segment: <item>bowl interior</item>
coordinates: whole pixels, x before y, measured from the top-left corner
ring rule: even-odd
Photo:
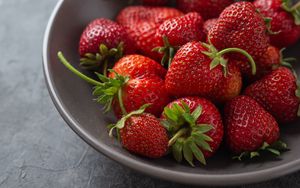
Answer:
[[[185,183],[219,185],[224,185],[255,182],[272,178],[288,173],[297,169],[300,157],[300,149],[298,149],[298,143],[300,143],[300,127],[298,122],[282,127],[282,139],[287,142],[291,151],[284,153],[279,159],[273,159],[257,160],[250,163],[243,163],[231,160],[230,156],[222,147],[216,156],[208,160],[208,165],[192,168],[185,164],[177,164],[174,160],[167,157],[156,160],[150,160],[133,155],[125,150],[115,141],[108,137],[106,125],[114,120],[113,115],[102,115],[101,106],[95,102],[91,93],[92,87],[69,72],[57,59],[57,52],[61,50],[72,64],[78,68],[78,61],[79,57],[77,52],[79,36],[84,28],[91,20],[99,17],[114,18],[120,9],[125,6],[127,1],[121,0],[86,0],[84,4],[79,0],[66,0],[59,3],[54,13],[45,36],[44,53],[44,61],[46,77],[50,92],[58,109],[69,124],[81,137],[98,150],[108,156],[130,167],[140,171],[154,176]],[[300,45],[287,49],[285,53],[300,59],[300,55],[297,51]],[[295,69],[299,71],[299,65]],[[89,74],[88,72],[83,71],[84,73]]]

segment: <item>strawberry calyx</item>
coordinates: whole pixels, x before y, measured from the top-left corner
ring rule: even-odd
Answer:
[[[293,5],[293,1],[291,0],[282,0],[282,2],[281,6],[284,10],[293,15],[294,19],[296,25],[300,25],[300,2],[296,3],[298,4]]]
[[[99,103],[104,105],[104,109],[103,107],[104,112],[107,112],[111,110],[112,103],[115,98],[119,98],[118,99],[123,115],[127,114],[126,110],[123,103],[122,94],[122,89],[125,84],[129,81],[129,77],[127,76],[123,76],[117,73],[112,70],[108,70],[115,73],[115,78],[109,78],[101,74],[97,73],[95,73],[97,77],[98,77],[100,81],[98,81],[87,76],[82,73],[75,68],[67,61],[62,52],[58,52],[58,57],[62,64],[63,64],[72,72],[80,78],[91,84],[95,86],[93,91],[93,95],[97,97],[96,101]]]
[[[157,47],[152,50],[153,51],[157,52],[161,54],[163,54],[163,59],[162,57],[161,64],[162,66],[166,66],[166,62],[167,63],[167,67],[171,67],[170,66],[175,55],[177,50],[178,50],[178,47],[175,47],[171,45],[167,37],[165,36],[162,37],[164,45],[165,46],[159,47]]]
[[[280,31],[275,31],[277,32],[272,31],[271,27],[272,25],[271,26],[272,18],[268,17],[263,17],[264,19],[264,21],[266,25],[268,34],[272,35],[276,35],[280,33],[282,32]]]
[[[182,106],[175,104],[171,107],[166,107],[164,110],[165,118],[167,119],[162,120],[162,123],[172,136],[168,144],[171,149],[173,156],[177,162],[181,162],[184,158],[191,166],[195,166],[193,162],[194,157],[203,164],[206,165],[205,155],[204,157],[203,151],[213,151],[208,143],[214,141],[206,133],[213,129],[213,126],[208,124],[197,124],[197,119],[201,116],[202,112],[202,106],[198,106],[192,113],[189,107],[185,102],[182,102]]]
[[[244,160],[245,159],[252,159],[256,157],[258,157],[262,155],[262,153],[271,153],[271,154],[276,156],[280,156],[282,151],[287,151],[288,149],[287,144],[279,140],[280,141],[277,141],[272,144],[271,145],[266,142],[263,142],[262,146],[257,150],[255,151],[251,151],[242,152],[240,155],[236,156],[235,156],[231,159],[236,159],[240,161]]]
[[[286,67],[290,69],[294,72],[295,70],[294,71],[292,64],[290,64],[294,62],[298,60],[297,59],[293,57],[289,57],[285,58],[283,54],[283,53],[286,48],[282,48],[279,53],[280,57],[280,63],[278,66],[277,64],[272,66],[273,70],[274,70],[281,66]]]
[[[118,137],[119,139],[119,130],[123,129],[127,120],[131,117],[134,116],[143,114],[148,107],[152,105],[150,104],[146,104],[142,106],[137,110],[133,111],[127,114],[127,113],[123,115],[123,117],[115,124],[113,124],[109,125],[110,129],[109,132],[109,136],[112,137],[113,137],[113,132],[116,128]]]
[[[212,44],[202,43],[202,44],[206,49],[207,47],[207,51],[202,51],[202,53],[212,59],[210,66],[210,68],[211,70],[215,68],[219,65],[221,65],[223,68],[224,75],[227,76],[228,74],[228,59],[224,57],[225,54],[230,53],[239,53],[243,55],[248,59],[252,69],[252,74],[255,75],[256,73],[256,64],[254,60],[250,54],[244,50],[243,50],[239,48],[227,48],[220,51],[217,50]]]
[[[123,55],[124,48],[124,44],[122,41],[116,48],[112,48],[110,49],[104,44],[100,44],[99,47],[99,52],[95,53],[86,53],[80,60],[80,66],[85,69],[90,70],[97,70],[102,64],[103,66],[103,75],[107,77],[107,73],[108,63],[112,61],[113,62],[115,62],[120,59]]]

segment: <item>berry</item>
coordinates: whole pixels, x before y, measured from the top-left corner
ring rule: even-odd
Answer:
[[[220,145],[222,141],[223,137],[223,126],[221,116],[218,110],[212,103],[205,99],[197,97],[188,97],[179,99],[171,103],[166,107],[162,116],[163,121],[162,122],[168,130],[172,136],[172,138],[169,142],[169,145],[172,146],[172,150],[174,158],[179,162],[181,162],[183,158],[188,161],[190,165],[194,166],[193,159],[194,157],[203,164],[206,164],[206,159],[212,156],[216,152]]]
[[[193,12],[195,11],[199,13],[205,20],[219,17],[220,13],[228,6],[233,3],[233,0],[217,0],[219,1],[213,0],[177,0],[177,7],[184,12]]]
[[[300,16],[297,11],[297,7],[290,8],[292,3],[292,0],[257,0],[252,3],[257,7],[257,8],[263,16],[270,20],[270,30],[273,32],[270,36],[270,40],[271,44],[279,48],[287,47],[296,43],[300,37]]]
[[[268,47],[269,38],[266,33],[267,28],[266,27],[264,20],[258,12],[252,3],[243,1],[235,3],[226,8],[221,14],[217,22],[214,27],[210,30],[208,35],[208,39],[217,49],[221,50],[227,48],[238,48],[242,49],[246,51],[255,59],[260,57],[264,54]],[[245,61],[245,58],[240,56],[234,55],[234,58]]]
[[[135,52],[135,48],[131,44],[132,42],[127,33],[124,27],[120,25],[113,21],[104,18],[100,18],[93,21],[86,27],[81,36],[79,44],[79,53],[82,58],[81,60],[81,64],[84,68],[91,69],[96,69],[104,63],[108,63],[109,60],[117,60],[123,56],[123,54],[130,54]]]
[[[237,158],[241,159],[245,157],[252,158],[259,155],[262,150],[271,152],[276,155],[280,154],[279,150],[287,147],[282,144],[284,148],[276,148],[275,145],[276,141],[278,141],[280,134],[278,125],[275,119],[266,111],[256,101],[249,97],[245,96],[238,96],[225,105],[225,110],[224,117],[225,121],[226,133],[227,144],[232,152],[239,155]]]
[[[295,76],[290,69],[284,67],[280,67],[264,77],[253,84],[247,87],[245,91],[245,95],[247,95],[253,98],[259,103],[281,123],[288,123],[296,120],[300,102],[299,97],[299,93],[297,85],[297,80]]]

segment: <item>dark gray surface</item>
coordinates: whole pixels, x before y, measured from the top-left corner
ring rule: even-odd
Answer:
[[[41,50],[43,34],[48,18],[57,0],[0,0],[0,52],[1,56],[0,81],[0,129],[0,187],[99,187],[103,188],[110,187],[168,187],[179,188],[184,186],[147,177],[123,167],[98,153],[82,141],[64,122],[52,104],[45,85],[42,71],[41,56]],[[298,173],[266,183],[248,186],[245,188],[268,187],[276,188],[283,187],[300,187],[300,174]]]

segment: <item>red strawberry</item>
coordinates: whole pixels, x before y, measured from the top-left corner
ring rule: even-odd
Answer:
[[[278,32],[280,33],[270,35],[271,44],[275,46],[280,48],[289,46],[296,43],[300,37],[300,15],[297,9],[299,9],[299,4],[291,8],[292,0],[257,0],[253,3],[259,10],[262,15],[268,18],[272,19],[270,23],[270,30],[273,32]]]
[[[169,103],[171,99],[166,91],[164,82],[161,78],[155,77],[150,77],[152,78],[130,79],[122,88],[122,94],[123,104],[126,111],[129,112],[139,109],[142,105],[147,104],[151,104],[151,106],[145,110],[150,113],[156,116],[159,116],[163,110],[165,106]],[[122,117],[122,112],[119,102],[116,97],[113,104],[113,108],[115,113],[117,117]]]
[[[212,18],[217,18],[222,11],[228,6],[234,2],[233,0],[217,0],[219,1],[213,0],[177,0],[177,7],[184,12],[192,12],[196,11],[197,12],[206,20]]]
[[[172,151],[175,159],[179,162],[181,162],[183,157],[188,161],[190,165],[194,166],[193,161],[193,156],[203,164],[207,164],[205,159],[210,157],[216,152],[220,145],[222,141],[223,137],[223,126],[221,116],[218,110],[212,103],[205,99],[196,97],[188,97],[179,99],[171,103],[166,107],[162,116],[163,121],[162,122],[169,131],[173,137],[169,142],[169,145],[172,146]]]
[[[243,83],[242,82],[242,76],[240,71],[238,67],[232,63],[228,65],[228,74],[222,78],[222,82],[214,89],[212,93],[209,97],[212,101],[218,104],[221,104],[226,102],[239,95],[241,91]]]
[[[217,22],[219,20],[216,18],[212,18],[214,19],[209,19],[205,21],[203,26],[204,30],[204,33],[207,35],[209,32],[214,26]]]
[[[122,57],[123,53],[126,54],[130,54],[135,52],[135,49],[133,45],[131,45],[132,42],[129,37],[124,27],[111,20],[101,18],[93,21],[86,27],[81,36],[79,46],[79,52],[81,57],[82,57],[81,61],[81,65],[86,68],[91,69],[97,68],[103,63],[107,64],[109,59],[113,58],[116,60]]]
[[[142,1],[144,5],[155,6],[163,6],[167,4],[168,2],[168,0],[142,0]]]
[[[208,38],[215,47],[220,50],[226,48],[238,48],[242,49],[246,51],[255,59],[259,58],[264,54],[268,47],[268,37],[266,33],[267,28],[266,27],[264,20],[261,16],[256,10],[253,4],[249,2],[238,2],[231,5],[224,10],[221,14],[216,25],[211,29],[208,35]],[[244,58],[238,57],[238,59],[244,60]]]
[[[205,34],[203,32],[203,22],[202,18],[198,13],[194,12],[195,13],[190,13],[180,17],[176,17],[168,20],[161,24],[156,33],[156,37],[161,41],[162,46],[164,42],[164,47],[156,48],[156,50],[160,52],[165,54],[163,61],[169,58],[169,64],[174,56],[176,49],[185,44],[192,41],[201,41],[205,38]],[[154,47],[158,47],[153,45],[152,45]]]
[[[109,111],[113,105],[116,115],[120,117],[128,112],[130,112],[139,109],[143,105],[148,103],[153,105],[145,111],[156,115],[160,115],[163,110],[164,106],[169,103],[170,99],[167,93],[165,88],[164,81],[160,78],[155,76],[138,79],[130,79],[127,75],[123,76],[118,74],[115,72],[113,78],[108,78],[100,74],[97,75],[101,82],[97,81],[86,76],[81,73],[73,67],[67,61],[63,56],[61,52],[59,52],[58,56],[60,60],[68,69],[81,78],[95,86],[93,94],[98,97],[96,101],[104,105],[105,112]],[[154,73],[150,75],[154,75]]]
[[[245,91],[245,94],[253,98],[259,103],[269,112],[276,118],[278,122],[283,123],[288,123],[293,121],[297,119],[297,115],[299,107],[300,101],[299,96],[300,98],[299,92],[297,86],[297,82],[296,78],[289,68],[281,67],[273,71],[262,79],[249,86]]]
[[[227,143],[231,151],[235,153],[241,155],[237,158],[241,159],[245,157],[252,158],[261,154],[258,153],[262,150],[268,151],[277,155],[281,154],[275,149],[284,149],[282,148],[276,148],[275,145],[276,141],[278,141],[280,133],[278,125],[275,119],[266,111],[254,100],[249,97],[245,96],[238,96],[229,102],[225,107],[225,112],[224,116],[225,120],[226,134]],[[285,147],[286,149],[286,145],[281,145]]]
[[[241,84],[238,71],[234,71],[234,76],[226,78],[228,76],[227,65],[229,60],[222,57],[224,53],[231,52],[241,52],[246,55],[247,53],[241,50],[235,49],[231,51],[233,49],[227,49],[223,51],[218,52],[213,46],[198,42],[191,42],[181,47],[175,56],[169,69],[166,76],[166,88],[169,93],[174,96],[180,97],[181,96],[200,96],[209,98],[216,93],[220,92],[220,93],[231,90],[227,94],[226,99],[227,97],[231,98],[231,93],[238,93],[235,86]],[[247,55],[252,63],[253,67],[253,73],[255,73],[255,64],[252,58]],[[230,86],[234,86],[233,88],[225,88],[224,85]],[[214,98],[221,101],[225,98],[222,97],[219,99]],[[228,83],[233,81],[237,83]],[[220,91],[216,90],[218,87]]]
[[[269,46],[265,52],[261,57],[257,58],[255,62],[257,67],[257,71],[256,75],[252,75],[251,72],[251,68],[249,64],[245,64],[244,61],[235,61],[235,63],[240,69],[243,75],[248,81],[252,82],[261,78],[272,71],[274,67],[280,66],[284,60],[282,57],[282,55],[279,49],[273,46]]]
[[[154,59],[160,61],[162,57],[162,55],[152,51],[154,47],[161,46],[161,39],[158,39],[155,35],[158,28],[165,20],[183,15],[181,12],[174,8],[158,7],[133,6],[132,6],[127,7],[120,12],[117,18],[117,22],[125,26],[127,32],[130,37],[134,43],[134,44],[138,49],[141,53]]]
[[[164,79],[166,74],[166,71],[160,64],[149,58],[141,55],[129,55],[122,58],[114,65],[113,70],[119,74],[124,76],[128,76],[132,79],[137,78],[154,77],[156,76],[161,78]],[[115,75],[114,72],[113,72],[109,75],[112,79]]]
[[[158,119],[154,116],[150,114],[144,113],[145,109],[149,105],[144,105],[138,110],[125,115],[110,131],[110,136],[112,136],[112,132],[114,128],[117,128],[120,136],[121,142],[124,148],[125,148],[131,152],[145,157],[152,158],[159,158],[165,155],[167,151],[168,147],[168,137],[166,129],[162,125]]]
[[[162,24],[164,21],[175,17],[182,16],[183,14],[182,12],[174,8],[162,7],[157,7],[137,6],[129,6],[125,8],[118,14],[116,21],[120,24],[123,25],[129,29],[130,29],[130,27],[140,23],[147,22],[153,22],[157,24],[158,25]]]

